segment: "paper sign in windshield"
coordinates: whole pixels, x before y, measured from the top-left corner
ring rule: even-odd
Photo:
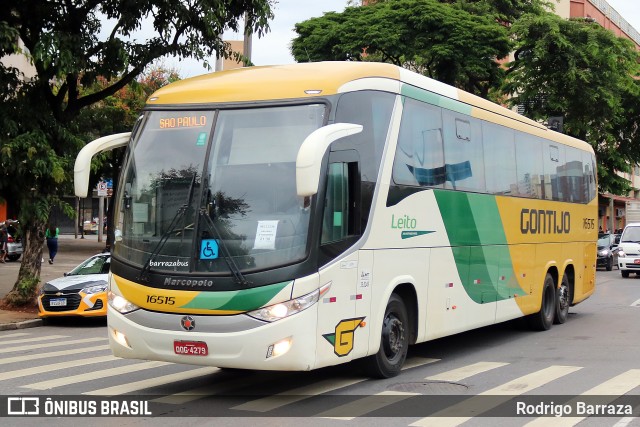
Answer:
[[[278,220],[269,220],[267,221],[258,221],[256,236],[253,249],[275,249],[275,245],[277,229],[278,225]]]

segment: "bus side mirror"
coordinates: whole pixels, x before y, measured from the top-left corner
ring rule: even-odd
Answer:
[[[296,163],[296,183],[297,195],[303,197],[312,196],[318,192],[321,165],[324,155],[332,142],[341,138],[362,132],[363,126],[361,125],[346,123],[336,123],[319,128],[308,136],[303,142],[298,153]]]
[[[83,198],[87,197],[88,191],[91,161],[94,155],[100,152],[127,145],[130,138],[130,132],[127,132],[99,138],[85,145],[77,155],[74,167],[74,191],[76,196]]]

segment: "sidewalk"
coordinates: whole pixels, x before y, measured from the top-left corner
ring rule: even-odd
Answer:
[[[48,264],[48,251],[45,244],[43,251],[44,262],[42,263],[40,279],[42,284],[49,280],[61,277],[76,266],[89,257],[104,250],[106,243],[106,236],[103,236],[103,242],[98,242],[98,235],[86,235],[84,239],[79,238],[75,239],[73,235],[60,235],[59,240],[59,247],[54,264]],[[18,329],[39,326],[43,323],[38,317],[36,309],[20,311],[0,310],[0,331],[5,330]],[[21,258],[17,261],[0,264],[0,299],[4,298],[12,289],[17,279]]]

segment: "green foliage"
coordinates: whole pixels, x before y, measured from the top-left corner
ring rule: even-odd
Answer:
[[[490,17],[471,14],[456,5],[443,4],[436,0],[387,0],[364,7],[347,7],[343,13],[332,13],[297,24],[295,28],[298,35],[292,42],[292,54],[297,61],[344,60],[364,61],[369,60],[387,62],[406,67],[438,80],[461,88],[484,97],[488,96],[490,88],[500,83],[503,71],[495,59],[504,57],[510,52],[510,42],[506,28]]]
[[[23,228],[31,230],[24,242],[25,250],[31,254],[22,258],[22,266],[17,283],[30,283],[29,275],[39,277],[39,264],[34,262],[37,256],[29,247],[43,244],[37,238],[52,206],[59,203],[62,196],[72,194],[72,173],[75,157],[85,142],[105,134],[129,129],[148,94],[134,82],[130,88],[137,93],[125,102],[118,94],[141,74],[149,64],[165,56],[201,59],[215,55],[230,56],[230,46],[220,38],[226,29],[238,30],[245,18],[253,31],[259,35],[268,30],[267,20],[273,17],[271,9],[273,0],[95,0],[59,2],[36,0],[7,1],[0,10],[0,57],[12,54],[25,54],[32,64],[36,75],[33,79],[25,80],[19,70],[0,64],[0,194],[18,204]],[[152,24],[155,32],[148,36],[140,31],[143,19]],[[96,104],[100,106],[84,114],[83,109]],[[18,38],[24,43],[25,50],[18,43]]]
[[[564,20],[550,13],[541,15],[526,15],[514,24],[512,30],[517,41],[516,60],[510,64],[504,87],[505,92],[513,95],[510,101],[513,105],[522,105],[526,116],[542,121],[551,116],[564,116],[564,133],[591,142],[597,155],[600,190],[624,195],[628,190],[628,182],[612,171],[628,172],[631,165],[640,163],[640,152],[637,148],[640,141],[636,123],[640,107],[640,87],[634,77],[638,75],[638,54],[630,41],[617,37],[610,31],[597,24],[579,20]]]

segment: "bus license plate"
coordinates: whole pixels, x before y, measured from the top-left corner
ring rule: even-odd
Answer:
[[[57,299],[51,299],[49,302],[49,306],[56,307],[66,306],[67,304],[67,299],[65,298],[59,298]]]
[[[206,342],[196,341],[182,341],[174,340],[174,353],[182,355],[207,356],[208,354],[208,348]]]

